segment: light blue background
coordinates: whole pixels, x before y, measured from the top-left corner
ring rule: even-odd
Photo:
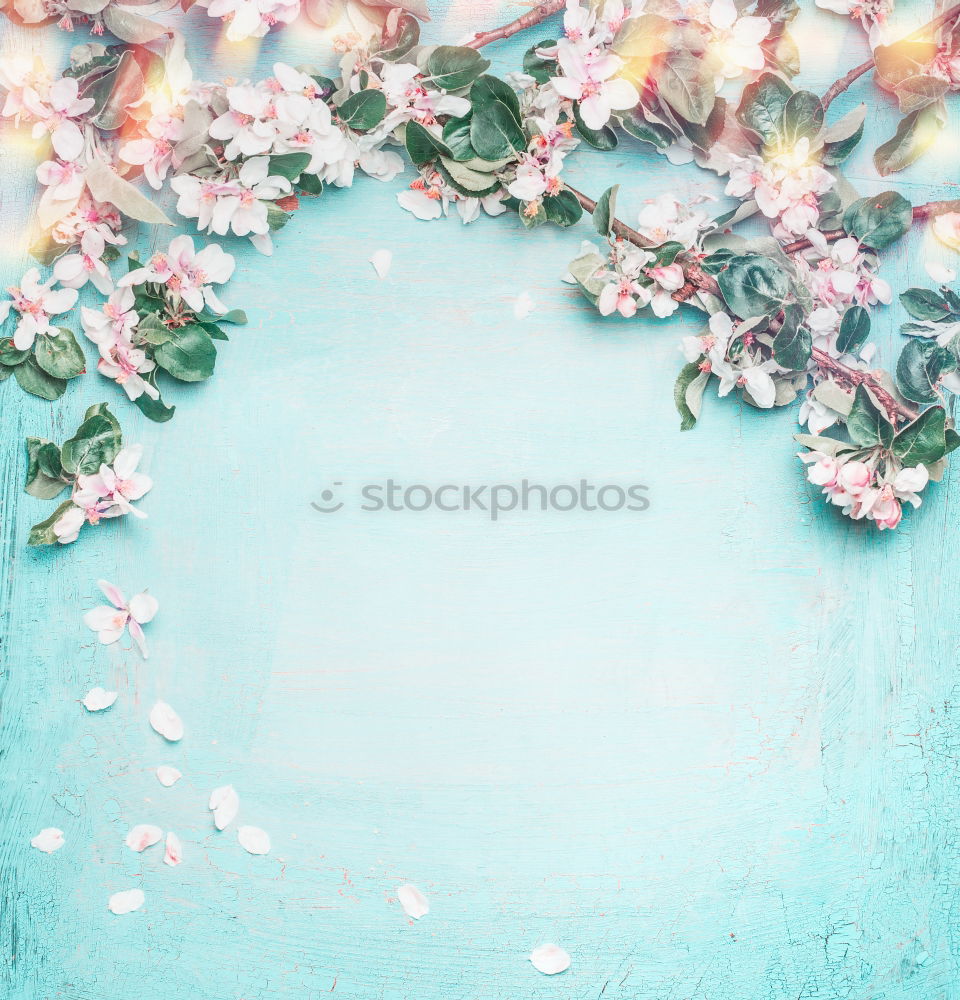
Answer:
[[[602,320],[559,278],[590,229],[525,231],[511,218],[420,223],[395,204],[408,175],[388,185],[364,178],[299,211],[268,260],[235,239],[238,272],[222,296],[252,319],[223,345],[214,379],[171,395],[179,410],[170,425],[148,424],[108,381],[90,373],[54,405],[23,395],[11,379],[0,389],[3,652],[0,863],[3,996],[15,1000],[220,1000],[596,998],[607,1000],[939,1000],[960,997],[957,961],[957,499],[955,471],[893,535],[850,524],[820,504],[794,456],[795,411],[760,414],[709,394],[701,427],[681,436],[672,400],[679,337],[700,325],[692,310],[670,322]],[[155,489],[141,504],[151,517],[89,530],[67,550],[28,551],[25,532],[52,507],[22,494],[24,434],[64,440],[91,402],[110,400],[131,441],[143,441]],[[309,505],[335,480],[347,491],[391,476],[404,482],[645,482],[653,505],[646,513],[508,513],[496,525],[475,514],[316,513]],[[628,140],[612,155],[581,150],[570,160],[569,182],[595,195],[617,180],[626,221],[657,192],[720,194],[721,182],[691,166],[677,169]],[[187,16],[189,55],[200,77],[264,75],[276,58],[334,66],[320,32],[298,26],[236,50],[217,40],[216,26],[197,9]],[[126,643],[103,649],[81,622],[101,577],[160,599],[146,663]],[[25,231],[36,200],[32,152],[7,129],[2,156],[3,285],[23,274]],[[866,53],[856,27],[806,8],[798,25],[807,85],[819,92]],[[883,189],[868,154],[895,127],[892,106],[866,79],[835,103],[831,117],[869,98],[868,137],[847,175],[864,193]],[[252,857],[212,825],[205,804],[211,788],[230,781],[240,792],[240,822],[264,826],[274,841],[269,857]],[[913,201],[956,196],[956,126],[934,154],[893,181]],[[425,39],[450,41],[518,14],[515,6],[441,4]],[[949,256],[920,231],[888,254],[883,274],[898,289],[928,283],[921,262]],[[137,856],[122,845],[128,827],[143,821],[179,833],[186,861],[168,870],[157,847]],[[166,746],[145,720],[156,698],[168,700],[186,720],[185,740]],[[44,50],[55,60],[71,38],[3,27],[5,51]],[[525,956],[545,940],[565,946],[574,962],[562,977],[540,977]],[[898,352],[900,307],[877,311],[874,326],[887,364]],[[409,880],[430,898],[431,914],[415,924],[401,912],[394,890]],[[549,29],[491,48],[496,72],[518,67],[522,50]],[[147,898],[139,913],[111,916],[107,896],[140,884]],[[78,702],[94,684],[121,692],[109,713],[88,716]],[[28,847],[43,826],[62,827],[68,844],[50,857]],[[380,247],[394,251],[393,271],[381,283],[367,260]],[[157,764],[176,765],[185,778],[167,790],[153,776]],[[539,309],[518,322],[512,303],[527,290]],[[143,234],[141,250],[166,245],[167,231]]]

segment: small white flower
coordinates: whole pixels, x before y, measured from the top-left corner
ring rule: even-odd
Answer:
[[[86,613],[82,619],[91,630],[96,631],[102,644],[111,644],[118,641],[127,628],[145,659],[148,655],[146,641],[141,625],[152,620],[158,609],[158,601],[145,591],[134,596],[128,603],[122,592],[115,586],[104,580],[99,580],[98,585],[112,606],[101,605]]]

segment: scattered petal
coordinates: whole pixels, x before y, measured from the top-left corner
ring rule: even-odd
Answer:
[[[406,884],[399,887],[397,891],[398,898],[405,913],[417,921],[429,912],[429,904],[426,898],[418,888],[411,884]]]
[[[101,687],[95,687],[88,692],[82,702],[83,706],[90,712],[97,712],[102,711],[112,706],[118,697],[118,693],[114,691],[107,691]]]
[[[569,968],[571,961],[569,954],[561,948],[553,944],[547,944],[534,949],[529,958],[531,962],[538,971],[546,975],[554,975],[562,972]]]
[[[239,808],[239,797],[232,785],[218,787],[212,792],[209,802],[209,807],[214,813],[214,822],[217,829],[222,830],[231,823],[236,816]]]
[[[948,267],[936,261],[928,260],[925,264],[925,269],[930,277],[939,284],[951,284],[956,278],[957,274],[956,270]]]
[[[253,826],[242,826],[238,829],[237,837],[240,844],[248,853],[256,855],[264,855],[270,852],[270,840],[268,834],[261,829]]]
[[[530,315],[536,307],[536,304],[528,292],[522,292],[515,301],[513,309],[514,317],[518,319],[523,319]]]
[[[154,730],[170,742],[180,741],[184,734],[184,729],[182,721],[175,711],[166,702],[158,701],[151,710],[149,717],[150,724]]]
[[[132,912],[140,908],[144,902],[144,895],[141,889],[132,889],[118,892],[110,896],[108,906],[111,912],[117,915],[121,915]]]
[[[31,846],[45,853],[50,854],[60,849],[65,843],[63,832],[56,828],[43,828],[31,841]]]
[[[392,252],[385,249],[381,249],[374,252],[369,260],[380,279],[385,278],[389,272],[392,264]]]
[[[164,863],[172,867],[180,864],[183,859],[181,842],[174,832],[169,831],[166,837],[164,859]]]
[[[163,835],[161,828],[151,825],[142,824],[134,827],[129,831],[125,841],[127,847],[138,853],[157,843]]]
[[[163,765],[157,768],[156,771],[157,778],[164,787],[170,787],[176,783],[182,776],[181,772],[173,767]]]

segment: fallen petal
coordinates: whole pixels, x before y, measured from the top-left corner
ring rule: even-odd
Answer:
[[[108,907],[113,914],[120,915],[132,912],[140,908],[144,902],[144,895],[141,889],[132,889],[118,892],[110,896],[108,903]]]
[[[927,261],[925,264],[925,269],[930,277],[939,284],[950,284],[956,279],[957,273],[955,270],[935,261]]]
[[[60,849],[65,843],[63,832],[56,828],[45,828],[39,832],[36,836],[31,839],[31,846],[45,853],[50,854]]]
[[[125,841],[127,847],[139,853],[158,842],[163,835],[163,831],[157,826],[142,824],[134,827],[129,831]]]
[[[534,949],[529,958],[531,962],[538,971],[546,975],[554,975],[562,972],[569,968],[571,961],[569,954],[561,948],[553,944],[547,944]]]
[[[175,711],[166,702],[158,701],[151,710],[149,720],[152,728],[167,740],[171,742],[179,741],[184,736],[184,729],[182,721]]]
[[[518,319],[523,319],[530,315],[537,306],[528,292],[522,292],[515,301],[513,309],[514,317]]]
[[[174,767],[166,766],[159,766],[156,770],[157,778],[164,787],[170,787],[176,783],[182,776],[181,772]]]
[[[164,863],[172,867],[180,864],[183,859],[181,842],[175,833],[168,831],[165,844]]]
[[[118,697],[118,693],[114,691],[107,691],[101,687],[95,687],[88,692],[82,702],[83,706],[90,712],[97,712],[102,711],[112,706]]]
[[[398,887],[397,894],[402,907],[406,914],[414,919],[420,919],[429,912],[429,904],[426,898],[418,888],[410,883]]]
[[[270,840],[268,834],[260,828],[249,826],[242,826],[238,829],[237,837],[240,844],[247,852],[256,855],[266,855],[270,849]]]
[[[379,278],[382,279],[386,277],[392,265],[392,252],[385,249],[381,249],[374,252],[369,260],[373,266]]]
[[[218,787],[212,792],[209,803],[209,807],[214,813],[214,822],[217,829],[222,830],[231,823],[236,816],[239,808],[239,797],[232,785]]]

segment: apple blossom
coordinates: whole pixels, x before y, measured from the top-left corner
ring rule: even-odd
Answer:
[[[560,96],[578,102],[583,121],[588,128],[599,130],[607,124],[613,111],[624,110],[635,107],[641,98],[635,87],[628,79],[616,76],[623,66],[623,61],[612,52],[605,52],[600,49],[583,50],[582,43],[574,43],[565,38],[560,40],[556,48],[558,65],[564,75],[551,78],[552,86]]]
[[[79,295],[74,288],[54,289],[55,275],[41,283],[39,269],[31,268],[23,274],[19,287],[8,288],[11,298],[0,303],[0,324],[5,323],[12,309],[20,315],[12,340],[16,350],[27,350],[32,347],[37,336],[57,337],[59,329],[50,322],[51,317],[64,313],[73,308]]]
[[[105,580],[99,580],[98,586],[110,602],[110,605],[102,605],[84,614],[83,621],[90,629],[98,633],[99,641],[103,644],[111,644],[120,639],[127,628],[144,658],[148,656],[146,641],[142,626],[153,619],[159,606],[155,598],[144,591],[136,595],[128,601],[119,589]]]

